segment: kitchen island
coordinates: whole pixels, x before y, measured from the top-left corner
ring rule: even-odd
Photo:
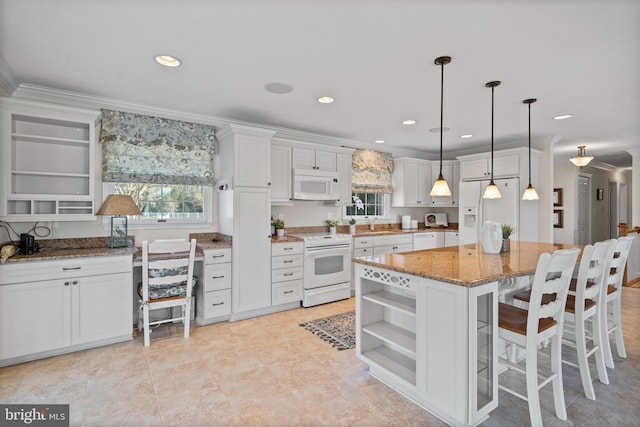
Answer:
[[[540,254],[577,246],[512,241],[510,252],[501,254],[485,254],[479,244],[471,244],[427,250],[358,258],[354,259],[356,295],[356,355],[369,365],[370,374],[451,425],[467,426],[480,424],[498,404],[497,379],[497,309],[499,284],[520,277],[533,275]]]

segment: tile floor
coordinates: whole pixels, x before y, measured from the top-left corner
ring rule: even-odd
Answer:
[[[354,299],[306,309],[298,309],[247,320],[193,328],[190,339],[183,340],[178,329],[157,331],[150,347],[144,348],[141,336],[129,342],[26,363],[0,369],[0,403],[70,403],[71,425],[95,426],[440,426],[444,424],[368,375],[366,365],[355,358],[355,350],[338,351],[298,325],[302,322],[354,309]],[[609,372],[611,384],[607,386],[595,382],[596,403],[584,399],[577,369],[565,366],[565,393],[569,420],[565,423],[555,418],[550,387],[544,387],[542,395],[544,425],[617,426],[637,426],[640,421],[640,405],[636,402],[640,389],[640,340],[636,327],[640,322],[640,289],[625,288],[623,305],[628,358],[624,360],[615,356],[616,369]],[[528,424],[527,403],[500,392],[500,405],[483,426],[511,426]]]

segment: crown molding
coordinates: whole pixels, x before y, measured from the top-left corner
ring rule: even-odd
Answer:
[[[11,96],[19,86],[17,79],[11,68],[4,58],[0,54],[0,96]]]
[[[590,162],[589,162],[588,166],[599,169],[607,171],[614,172],[618,170],[619,168],[610,164],[599,161],[598,161],[594,159]]]

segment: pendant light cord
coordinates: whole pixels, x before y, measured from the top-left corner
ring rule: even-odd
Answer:
[[[493,183],[494,165],[494,154],[493,156],[494,148],[494,90],[495,86],[491,86],[492,93],[491,116],[491,178],[490,182]]]
[[[441,103],[440,107],[441,111],[440,120],[440,163],[439,178],[437,179],[442,179],[442,169],[443,147],[443,96],[444,74],[444,60],[441,64]]]
[[[529,157],[528,161],[529,171],[529,187],[531,187],[531,103],[529,103],[528,106],[528,145]]]

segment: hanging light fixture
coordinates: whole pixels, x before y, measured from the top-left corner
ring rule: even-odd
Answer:
[[[529,181],[528,186],[523,193],[522,200],[538,200],[539,197],[535,189],[531,183],[531,104],[537,101],[537,99],[526,99],[521,102],[528,105],[528,136],[529,168]]]
[[[494,88],[500,85],[501,81],[493,81],[486,83],[485,87],[490,87],[492,95],[491,112],[491,179],[489,184],[486,188],[484,192],[482,197],[485,199],[494,199],[502,197],[500,192],[498,188],[495,184],[493,180],[493,170],[494,138]]]
[[[578,146],[578,156],[576,157],[570,158],[570,160],[574,165],[579,167],[581,168],[589,164],[594,157],[592,156],[586,156],[585,154],[585,150],[586,146]]]
[[[443,133],[443,91],[444,69],[444,65],[451,62],[451,57],[447,56],[443,56],[435,59],[434,63],[441,66],[441,92],[440,113],[441,111],[440,120],[440,167],[438,179],[434,183],[430,195],[433,196],[451,196],[451,191],[442,173]]]

